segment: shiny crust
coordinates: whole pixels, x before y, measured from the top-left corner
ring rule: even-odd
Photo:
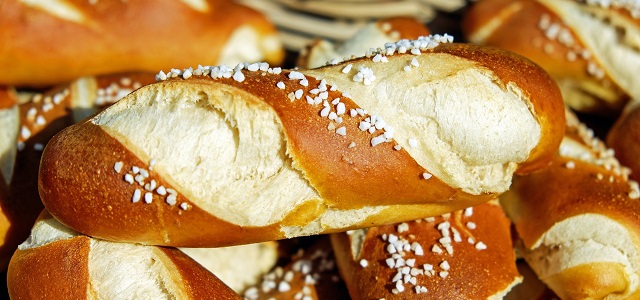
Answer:
[[[581,58],[580,49],[588,49],[584,44],[567,25],[563,25],[573,37],[570,46],[562,42],[560,38],[549,38],[540,26],[543,16],[547,17],[550,24],[563,24],[563,17],[558,15],[539,1],[533,0],[483,0],[475,3],[471,7],[463,20],[463,31],[468,40],[474,43],[489,45],[509,50],[522,55],[532,60],[541,66],[555,78],[566,83],[562,83],[565,100],[572,108],[587,112],[612,113],[620,110],[629,97],[606,73],[606,65],[603,78],[598,78],[589,72],[590,64],[596,63],[592,58]],[[628,12],[619,11],[620,15],[630,17]],[[576,58],[569,59],[570,55]]]
[[[628,110],[627,110],[621,115],[607,134],[607,145],[615,150],[615,156],[620,162],[622,164],[630,168],[632,172],[629,176],[630,179],[640,182],[640,158],[640,133],[640,105],[638,105],[636,100],[636,105],[630,105]]]
[[[45,152],[40,169],[39,188],[44,204],[51,213],[68,226],[86,234],[110,240],[189,247],[224,246],[285,238],[280,226],[304,226],[322,214],[329,206],[336,209],[351,210],[369,206],[387,206],[383,210],[356,224],[346,224],[339,228],[322,228],[312,233],[326,233],[398,222],[444,213],[485,202],[493,198],[494,194],[471,195],[448,185],[434,176],[427,181],[420,176],[426,171],[404,150],[394,151],[391,146],[361,147],[356,151],[348,151],[349,140],[361,145],[370,144],[371,135],[357,130],[349,133],[348,140],[326,128],[325,122],[311,127],[319,111],[304,101],[290,101],[286,95],[300,88],[307,90],[318,85],[318,79],[308,76],[308,87],[288,85],[283,91],[275,85],[280,81],[288,82],[287,70],[278,75],[259,72],[246,72],[243,81],[196,76],[186,79],[170,80],[142,88],[140,94],[158,88],[177,89],[182,85],[211,89],[211,86],[256,95],[276,111],[282,123],[287,142],[287,153],[323,199],[310,201],[293,210],[281,221],[268,226],[256,227],[244,227],[224,221],[199,208],[192,200],[179,193],[176,203],[186,203],[186,210],[166,204],[163,197],[155,195],[153,203],[132,205],[131,200],[135,188],[124,181],[122,175],[113,171],[114,162],[123,162],[123,170],[147,164],[89,120],[65,130],[52,139]],[[505,81],[513,81],[531,96],[532,110],[542,129],[540,141],[527,160],[520,167],[521,173],[546,165],[546,161],[557,148],[563,131],[564,115],[557,87],[546,74],[534,65],[515,56],[506,55],[502,52],[470,45],[441,45],[432,51],[471,59],[494,71]],[[329,91],[329,100],[340,96],[347,109],[356,108],[354,102],[337,91]],[[357,128],[359,120],[346,117],[342,124],[348,128]],[[152,174],[149,180],[154,179],[160,185],[171,187],[171,183]],[[515,73],[529,75],[524,79]]]
[[[9,296],[13,299],[59,299],[62,294],[71,299],[86,299],[89,282],[88,260],[90,237],[82,236],[48,244],[36,249],[22,250],[15,251],[7,272],[7,285]]]
[[[454,252],[451,256],[446,252],[439,254],[431,252],[433,245],[438,245],[444,249],[438,241],[443,236],[437,226],[446,220],[438,216],[431,222],[420,220],[416,222],[408,222],[409,230],[398,234],[398,224],[369,228],[365,234],[360,252],[352,253],[352,238],[358,234],[339,233],[331,236],[340,272],[346,283],[352,299],[488,299],[494,296],[504,296],[513,285],[521,281],[516,266],[516,260],[511,240],[510,223],[498,205],[486,203],[474,207],[472,216],[467,217],[460,211],[453,213],[449,219],[451,226],[459,231],[462,238],[462,242],[452,242]],[[417,284],[427,288],[427,292],[417,294],[412,285],[405,282],[405,291],[394,295],[391,290],[396,286],[392,279],[398,271],[389,267],[385,261],[391,256],[386,249],[389,243],[383,240],[382,234],[392,234],[420,244],[424,250],[424,256],[418,256],[413,253],[405,254],[404,259],[416,259],[415,266],[419,269],[423,269],[423,264],[430,263],[436,272],[433,276],[417,275]],[[487,245],[487,250],[479,250],[466,240],[470,237]],[[446,260],[450,266],[447,277],[443,278],[438,274],[442,270],[439,265]],[[466,227],[467,222],[474,222],[478,226],[472,230]],[[360,262],[364,259],[369,263],[366,267],[361,267]]]
[[[141,71],[156,72],[161,69],[172,67],[185,67],[199,63],[218,64],[222,49],[235,29],[246,24],[254,29],[259,38],[275,35],[275,28],[258,12],[231,2],[214,0],[202,1],[205,5],[202,11],[192,8],[183,1],[168,0],[156,1],[98,1],[94,4],[80,0],[63,1],[71,7],[60,9],[76,18],[71,20],[56,16],[45,9],[29,6],[16,0],[2,2],[0,13],[3,17],[0,21],[0,68],[4,70],[0,77],[0,84],[40,86],[70,81],[82,76],[131,71]],[[261,60],[267,60],[276,64],[282,62],[284,51],[277,47],[269,52],[263,48]],[[59,6],[57,2],[47,5]]]

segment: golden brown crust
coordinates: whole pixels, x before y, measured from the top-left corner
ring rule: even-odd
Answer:
[[[89,280],[88,259],[90,243],[90,238],[82,236],[47,244],[37,249],[17,250],[11,260],[7,273],[7,285],[9,294],[12,299],[60,299],[62,294],[69,299],[86,299],[87,295]]]
[[[608,133],[607,138],[607,145],[615,150],[615,155],[622,165],[629,167],[632,171],[629,178],[640,182],[640,158],[640,106],[636,106],[626,113],[623,113],[615,123]]]
[[[24,243],[26,249],[18,249],[12,258],[7,274],[7,283],[10,296],[15,299],[86,299],[103,298],[107,295],[114,295],[124,291],[108,291],[111,287],[91,276],[102,276],[107,273],[121,274],[121,277],[113,276],[112,280],[120,280],[135,285],[141,274],[148,272],[146,276],[157,279],[161,293],[193,299],[242,299],[238,295],[215,276],[195,261],[177,249],[137,245],[138,246],[126,245],[130,251],[134,247],[152,247],[136,253],[139,257],[133,257],[131,253],[118,249],[122,244],[112,244],[80,235],[66,237],[67,233],[57,236],[60,232],[59,224],[53,221],[52,226],[36,224],[30,240]],[[120,259],[130,262],[137,260],[149,262],[148,270],[131,270],[129,266],[118,266]],[[110,260],[112,270],[97,269],[101,262],[95,260]],[[43,222],[50,217],[45,210],[38,221]],[[29,242],[51,240],[43,245],[30,245]],[[106,254],[103,249],[110,249]],[[122,288],[128,285],[118,285]],[[150,287],[143,287],[150,291]],[[162,283],[168,284],[162,287]]]
[[[243,25],[250,25],[260,37],[275,34],[275,28],[258,12],[228,1],[205,0],[206,8],[203,12],[192,8],[183,1],[166,0],[158,1],[96,1],[94,5],[87,1],[78,0],[66,1],[72,8],[62,8],[76,20],[70,20],[56,16],[45,9],[12,0],[3,2],[0,13],[4,17],[0,21],[0,66],[4,71],[0,78],[0,83],[10,85],[45,85],[70,81],[82,76],[129,71],[141,71],[156,72],[161,69],[172,67],[186,67],[200,63],[207,64],[218,64],[222,49],[235,29]],[[283,60],[282,48],[266,54],[265,59],[277,64]],[[57,2],[48,6],[58,6]]]
[[[422,299],[486,299],[494,295],[503,295],[514,284],[520,280],[516,265],[516,260],[511,240],[510,223],[499,206],[487,203],[473,207],[472,216],[467,216],[461,211],[452,214],[448,220],[452,228],[457,230],[461,238],[460,242],[452,241],[453,254],[449,255],[439,241],[443,236],[438,226],[446,221],[443,217],[436,217],[434,221],[408,222],[408,231],[400,233],[397,229],[399,224],[368,228],[359,254],[352,254],[352,237],[359,235],[355,233],[350,237],[347,233],[333,234],[332,239],[340,272],[346,283],[352,299]],[[392,257],[388,250],[389,245],[388,238],[392,234],[413,244],[415,242],[421,245],[425,255],[416,255],[414,250],[408,251],[402,256],[405,262],[410,259],[415,259],[415,268],[424,271],[424,264],[431,264],[435,273],[430,276],[423,274],[413,275],[417,279],[416,284],[408,283],[401,279],[405,288],[404,292],[392,293],[397,283],[392,281],[398,270],[389,266],[386,260]],[[488,247],[483,250],[476,249],[476,245],[469,242],[467,238],[473,238],[476,243],[481,241]],[[448,264],[447,275],[443,276],[439,273],[446,270],[440,266],[445,260]],[[439,254],[432,252],[433,245],[438,245],[443,252]],[[415,285],[427,288],[426,292],[416,293]],[[467,227],[468,221],[478,225],[472,229]],[[366,261],[366,267],[361,266],[362,260]],[[454,238],[455,233],[449,236]]]
[[[540,141],[530,154],[528,160],[520,164],[517,173],[525,174],[541,168],[548,164],[554,154],[554,150],[559,148],[565,129],[564,105],[556,99],[563,99],[558,86],[549,75],[536,64],[518,55],[495,48],[475,46],[464,44],[443,44],[433,50],[434,52],[450,54],[476,61],[492,71],[498,76],[503,84],[514,83],[526,93],[531,102],[530,108],[541,126],[541,134]]]

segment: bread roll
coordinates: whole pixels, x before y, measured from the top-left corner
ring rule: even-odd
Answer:
[[[5,270],[8,262],[15,248],[28,237],[30,230],[43,207],[38,193],[37,178],[42,150],[51,137],[62,129],[91,114],[107,106],[140,86],[154,81],[154,74],[139,74],[116,74],[97,77],[84,77],[71,83],[54,88],[43,93],[36,93],[26,102],[20,104],[14,90],[6,90],[0,96],[0,103],[14,103],[6,108],[0,110],[0,168],[3,180],[2,185],[4,190],[0,196],[0,238],[0,270]]]
[[[593,137],[593,133],[577,120],[575,116],[569,114],[567,120],[567,133],[560,148],[559,154],[547,169],[525,176],[515,178],[512,188],[502,196],[501,202],[522,240],[522,254],[539,277],[562,299],[634,299],[640,296],[640,208],[638,183],[627,179],[629,170],[618,163],[612,151],[606,148],[602,142]]]
[[[636,74],[640,67],[640,7],[632,1],[513,0],[482,0],[472,6],[465,18],[463,28],[466,36],[471,42],[496,46],[513,51],[531,59],[540,65],[558,80],[565,100],[570,107],[583,112],[616,113],[620,111],[628,99],[640,95],[640,87],[635,80]]]
[[[640,181],[640,149],[640,101],[637,100],[630,102],[609,131],[606,138],[607,145],[615,151],[616,158],[624,165],[632,169],[629,178],[636,181]]]
[[[565,118],[557,86],[540,68],[522,59],[498,50],[462,44],[437,44],[437,37],[411,42],[431,46],[419,48],[406,41],[396,47],[408,49],[404,54],[389,52],[312,70],[291,71],[268,68],[266,64],[239,65],[235,70],[223,66],[168,73],[171,79],[143,87],[101,113],[58,134],[46,147],[40,169],[39,188],[45,207],[64,224],[85,234],[109,240],[186,247],[216,247],[347,230],[437,215],[487,201],[509,187],[513,173],[531,171],[546,165],[559,144]],[[402,69],[416,61],[409,71]]]
[[[420,37],[429,35],[429,30],[419,20],[408,17],[397,17],[379,20],[368,24],[356,32],[355,35],[339,45],[334,44],[329,41],[317,39],[302,49],[298,58],[297,66],[303,68],[316,68],[330,63],[335,59],[348,59],[354,56],[360,56],[380,45],[402,39],[416,39]]]
[[[29,238],[21,244],[11,259],[7,275],[7,284],[11,299],[242,299],[211,273],[177,249],[108,242],[84,236],[65,227],[54,219],[45,211],[37,221]]]
[[[496,202],[479,205],[439,217],[336,234],[331,235],[340,272],[346,283],[352,299],[502,299],[512,287],[522,281],[516,267],[516,260],[511,238],[510,223]]]
[[[199,63],[216,64],[266,60],[277,65],[282,61],[284,53],[274,27],[258,12],[230,1],[220,0],[192,0],[188,1],[166,0],[123,1],[117,0],[86,1],[82,0],[39,1],[6,0],[0,8],[0,67],[4,71],[0,75],[0,85],[39,86],[65,83],[83,76],[98,75],[135,71],[156,72],[160,69],[173,66],[183,68]]]

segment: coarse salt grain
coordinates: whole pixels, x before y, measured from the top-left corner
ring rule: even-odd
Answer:
[[[145,203],[149,204],[152,203],[153,197],[152,199],[152,194],[150,192],[146,192],[148,193],[145,193],[144,198]]]
[[[478,250],[483,250],[487,249],[487,247],[484,243],[480,241],[481,242],[479,242],[475,244],[475,248]]]
[[[365,259],[361,259],[359,263],[363,268],[366,268],[368,265],[368,261]]]
[[[122,169],[123,165],[123,162],[119,161],[114,164],[114,169],[116,173],[120,173]]]
[[[141,198],[141,191],[138,189],[137,188],[134,192],[133,196],[132,197],[132,202],[135,203],[139,202]]]

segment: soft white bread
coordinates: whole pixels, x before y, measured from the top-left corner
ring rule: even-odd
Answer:
[[[218,277],[223,282],[232,289],[238,293],[242,292],[249,287],[257,284],[262,276],[270,271],[277,263],[279,257],[277,241],[266,242],[227,247],[213,248],[180,248],[180,251],[186,254]]]
[[[32,0],[27,1],[7,0],[0,6],[0,67],[4,71],[0,75],[0,85],[39,86],[68,82],[84,76],[136,71],[156,72],[160,69],[173,66],[183,68],[199,63],[216,64],[266,60],[277,65],[283,60],[284,52],[273,25],[261,14],[251,9],[226,0],[155,0],[133,1],[107,0],[94,1],[78,0],[44,1]]]
[[[487,201],[509,187],[513,173],[531,171],[546,165],[560,143],[565,118],[557,85],[536,65],[501,50],[464,44],[437,44],[435,37],[414,41],[399,41],[398,49],[408,47],[403,55],[384,48],[385,55],[377,54],[318,69],[302,71],[270,70],[266,64],[239,65],[235,70],[224,67],[207,67],[168,74],[174,78],[145,86],[99,114],[58,134],[46,147],[40,169],[39,188],[45,206],[59,221],[85,234],[110,240],[193,247],[224,246],[366,227],[437,215]],[[407,72],[402,69],[416,61]]]
[[[606,113],[619,112],[628,98],[640,96],[640,86],[634,81],[640,66],[640,7],[635,1],[512,0],[483,0],[474,4],[465,17],[463,28],[466,36],[472,42],[496,46],[513,51],[531,59],[540,65],[557,79],[563,93],[564,99],[572,108],[580,111]]]
[[[638,184],[628,179],[628,170],[620,165],[609,149],[572,115],[568,114],[567,133],[560,148],[559,154],[547,169],[525,176],[515,178],[512,188],[502,196],[501,202],[522,240],[522,254],[540,278],[562,299],[634,299],[640,296],[640,208]]]
[[[616,158],[624,165],[632,169],[629,178],[636,181],[640,181],[640,100],[631,100],[625,107],[622,113],[607,134],[606,141],[608,146],[614,150]]]
[[[65,227],[44,211],[35,224],[30,236],[18,249],[12,257],[7,274],[7,283],[9,294],[12,299],[241,299],[237,294],[211,273],[177,249],[109,242],[96,239],[85,236]]]
[[[13,252],[20,243],[26,239],[37,217],[43,208],[38,192],[37,181],[38,172],[42,151],[48,140],[62,129],[107,106],[140,86],[155,81],[153,74],[146,73],[134,74],[116,74],[97,77],[84,77],[73,82],[53,88],[45,92],[31,95],[28,101],[19,104],[14,90],[0,91],[0,105],[7,108],[0,108],[0,166],[5,191],[0,198],[1,215],[6,222],[0,222],[0,269],[4,270]],[[4,105],[3,103],[13,103],[13,105]]]
[[[358,31],[351,37],[343,43],[338,45],[326,40],[317,39],[311,42],[304,48],[301,51],[297,61],[297,66],[301,68],[317,68],[329,63],[337,58],[339,60],[348,59],[354,56],[361,56],[371,49],[390,42],[394,42],[401,39],[416,39],[422,36],[426,36],[430,34],[429,30],[425,27],[423,23],[416,19],[408,17],[396,17],[379,20],[368,24]]]
[[[516,259],[511,237],[510,223],[499,205],[494,201],[439,217],[336,234],[331,235],[337,262],[340,272],[346,283],[352,299],[501,299],[509,292],[511,288],[522,281],[516,267]]]
[[[305,238],[309,240],[301,241],[284,253],[289,252],[289,256],[282,259],[280,263],[268,273],[263,274],[260,282],[246,289],[241,293],[246,300],[261,300],[274,299],[283,300],[294,299],[317,300],[330,299],[335,300],[350,299],[344,283],[339,275],[329,237],[328,235]]]

